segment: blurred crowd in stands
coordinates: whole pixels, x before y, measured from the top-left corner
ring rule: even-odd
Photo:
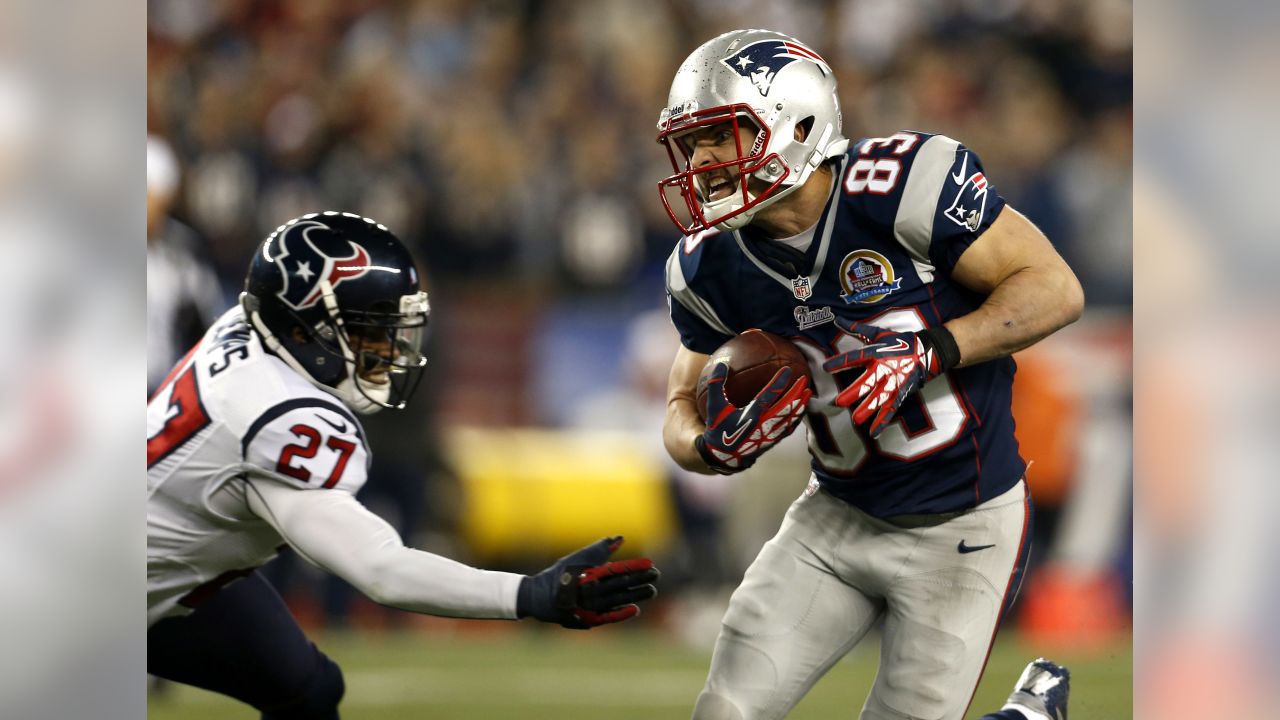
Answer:
[[[667,254],[675,235],[657,200],[655,182],[670,171],[655,138],[655,122],[676,66],[700,41],[736,27],[770,27],[794,34],[825,55],[839,78],[846,136],[882,136],[906,128],[946,133],[976,149],[1000,192],[1041,226],[1075,266],[1093,304],[1127,304],[1130,296],[1131,8],[1126,0],[901,0],[628,2],[396,0],[228,0],[210,3],[153,3],[148,17],[148,130],[171,143],[184,175],[173,213],[206,240],[209,257],[229,290],[239,283],[246,250],[281,221],[318,208],[338,207],[378,218],[420,249],[437,283],[502,282],[557,296],[626,287]]]

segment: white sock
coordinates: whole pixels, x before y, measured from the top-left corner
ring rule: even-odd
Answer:
[[[1013,710],[1019,712],[1028,720],[1055,720],[1046,715],[1020,704],[1011,702],[1004,705],[1000,710]]]

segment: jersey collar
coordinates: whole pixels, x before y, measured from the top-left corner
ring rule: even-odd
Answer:
[[[840,195],[841,182],[848,159],[847,154],[840,160],[839,169],[833,174],[831,194],[816,227],[815,236],[820,239],[811,245],[808,255],[812,256],[811,271],[806,278],[809,288],[815,287],[824,268],[832,234],[836,224],[834,208]],[[746,257],[764,273],[792,292],[796,285],[796,281],[806,276],[788,278],[750,250],[739,229],[731,233],[739,247]]]

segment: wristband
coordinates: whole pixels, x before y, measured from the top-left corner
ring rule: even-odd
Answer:
[[[942,374],[955,367],[961,360],[959,348],[953,334],[943,325],[925,329],[921,334],[936,354],[940,368],[938,374]]]

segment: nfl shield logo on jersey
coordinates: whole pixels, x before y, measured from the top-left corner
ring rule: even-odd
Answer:
[[[804,301],[812,296],[812,288],[810,279],[807,277],[797,277],[792,280],[793,294],[797,300]]]

